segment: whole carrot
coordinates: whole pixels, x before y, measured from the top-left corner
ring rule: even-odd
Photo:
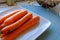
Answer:
[[[1,25],[4,21],[5,20],[11,16],[15,14],[21,10],[16,10],[12,12],[7,15],[6,15],[1,18],[0,19],[0,23]]]
[[[15,30],[16,29],[20,27],[18,26],[20,26],[26,21],[31,18],[32,18],[32,14],[30,13],[29,13],[24,16],[24,17],[20,19],[16,22],[3,28],[2,30],[1,28],[1,32],[4,34],[10,33],[10,32]]]
[[[16,30],[9,34],[4,36],[4,37],[1,38],[4,40],[13,40],[17,37],[19,36],[22,31],[27,30],[27,28],[28,28],[35,24],[39,22],[40,17],[39,16],[35,16],[29,20],[24,24]]]
[[[28,13],[27,10],[22,10],[17,13],[6,19],[3,23],[3,24],[0,25],[0,30],[6,26],[12,24],[13,23],[24,16]]]

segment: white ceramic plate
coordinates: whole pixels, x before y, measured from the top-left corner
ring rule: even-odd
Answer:
[[[26,30],[22,33],[20,34],[22,35],[18,35],[20,36],[15,39],[17,40],[34,40],[39,36],[45,31],[46,31],[47,27],[48,29],[51,24],[51,22],[43,17],[42,18],[41,16],[37,14],[32,12],[34,14],[32,15],[37,15],[41,17],[40,21],[40,22],[33,27]],[[3,16],[14,10],[23,9],[24,9],[26,8],[18,7],[14,7],[10,9],[0,13],[0,16]],[[27,10],[28,9],[26,9],[26,10]],[[31,12],[31,11],[30,10],[30,12]]]

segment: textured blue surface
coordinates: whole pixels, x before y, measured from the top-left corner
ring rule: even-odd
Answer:
[[[29,10],[34,12],[46,18],[51,21],[52,24],[51,25],[43,34],[36,39],[37,40],[60,40],[60,16],[56,13],[52,11],[50,11],[40,6],[22,6],[25,8],[29,9]]]

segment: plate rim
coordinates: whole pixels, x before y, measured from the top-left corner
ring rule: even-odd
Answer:
[[[34,40],[35,39],[43,33],[50,27],[51,23],[49,20],[43,17],[38,14],[34,13],[35,12],[30,11],[31,12],[35,14],[48,21],[49,23],[49,25],[38,35],[34,38],[32,39]],[[29,10],[20,6],[15,6],[5,11],[2,12],[5,12],[12,9],[16,7],[19,7],[23,9]],[[2,13],[1,11],[0,13]],[[31,34],[31,36],[32,36],[32,35]],[[28,39],[29,39],[29,38],[28,37]]]

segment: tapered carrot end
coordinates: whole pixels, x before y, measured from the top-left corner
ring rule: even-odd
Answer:
[[[36,19],[37,21],[40,20],[40,16],[34,16],[34,18],[38,18]]]

